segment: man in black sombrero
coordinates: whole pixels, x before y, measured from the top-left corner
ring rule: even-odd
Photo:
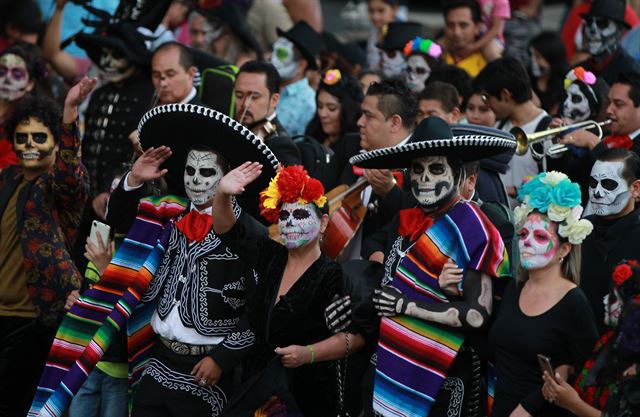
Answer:
[[[498,232],[477,205],[460,199],[459,188],[464,178],[463,163],[497,154],[515,148],[515,141],[511,138],[481,134],[454,136],[445,121],[435,117],[429,117],[419,124],[411,138],[406,144],[375,150],[352,157],[351,163],[362,168],[408,169],[412,192],[419,203],[417,207],[402,210],[379,236],[371,238],[363,250],[364,254],[383,253],[385,272],[381,288],[374,292],[373,305],[382,317],[374,371],[373,410],[383,416],[400,415],[476,415],[480,406],[480,372],[472,372],[480,363],[478,352],[469,339],[470,332],[479,332],[487,327],[493,300],[492,279],[509,275],[506,250]],[[463,278],[457,287],[457,296],[448,295],[438,286],[438,278],[446,262],[451,259],[463,272]]]
[[[308,23],[303,20],[298,22],[288,31],[277,30],[279,37],[274,44],[272,49],[271,62],[277,69],[281,79],[281,95],[277,110],[280,121],[291,137],[303,134],[307,124],[312,118],[316,112],[315,92],[309,83],[305,73],[309,70],[318,70],[317,55],[324,46],[322,38]]]

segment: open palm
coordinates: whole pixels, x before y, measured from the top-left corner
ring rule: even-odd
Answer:
[[[218,186],[218,191],[228,195],[238,195],[243,193],[246,186],[258,178],[261,173],[262,165],[256,162],[245,162],[245,163],[234,169],[225,175],[221,180]]]
[[[167,169],[160,169],[160,165],[170,157],[172,153],[170,147],[162,146],[157,148],[150,148],[141,155],[135,162],[132,167],[131,172],[132,179],[134,183],[129,185],[137,185],[149,181],[157,179],[163,176],[167,173]]]

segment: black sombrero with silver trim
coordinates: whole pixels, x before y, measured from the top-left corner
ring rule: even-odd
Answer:
[[[409,140],[406,144],[378,149],[353,156],[349,161],[353,165],[368,169],[385,169],[408,168],[414,159],[426,156],[448,156],[457,158],[463,162],[483,159],[495,155],[515,150],[516,144],[515,138],[510,134],[496,129],[473,125],[466,126],[466,130],[461,126],[453,127],[458,134],[454,136],[452,130],[446,122],[437,117],[428,117],[419,124]]]
[[[172,155],[162,166],[169,171],[166,177],[167,182],[172,191],[184,195],[183,189],[184,164],[189,149],[196,145],[208,146],[221,154],[227,161],[232,169],[247,161],[258,162],[263,165],[261,176],[248,186],[242,199],[257,206],[259,192],[268,186],[269,181],[277,172],[278,160],[268,147],[246,127],[224,114],[203,106],[191,104],[168,104],[155,107],[147,112],[140,121],[138,127],[139,139],[144,150],[164,145],[171,147]]]

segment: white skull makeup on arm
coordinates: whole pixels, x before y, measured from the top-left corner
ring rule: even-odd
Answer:
[[[186,193],[188,197],[195,206],[205,206],[211,204],[218,184],[221,179],[224,175],[223,169],[217,155],[211,151],[193,149],[188,152],[184,174],[184,185]]]
[[[428,156],[415,159],[411,164],[410,171],[411,187],[413,194],[423,208],[435,208],[447,201],[455,194],[457,190],[456,177],[453,169],[445,156]]]
[[[127,58],[119,51],[108,48],[103,48],[100,60],[100,66],[101,73],[105,80],[116,83],[123,81],[131,75],[135,70],[135,68]]]
[[[617,326],[622,312],[623,306],[618,289],[614,286],[609,293],[603,297],[604,317],[604,323],[608,326],[613,327]]]
[[[573,82],[566,91],[566,97],[563,104],[562,116],[567,119],[569,119],[571,123],[575,123],[595,118],[598,115],[592,115],[592,111],[590,103],[586,95],[584,90],[589,88],[591,88],[581,83]]]
[[[421,92],[424,88],[425,84],[431,73],[431,69],[426,60],[421,54],[415,54],[408,57],[405,75],[405,82],[412,92],[417,93]]]
[[[30,170],[40,170],[49,167],[55,159],[56,145],[53,134],[50,129],[39,120],[33,117],[17,125],[15,129],[14,138],[14,150],[24,168]]]
[[[599,216],[608,216],[615,215],[621,212],[627,205],[631,196],[627,182],[622,176],[622,172],[624,168],[624,162],[618,161],[609,162],[597,160],[592,168],[589,183],[589,201],[593,212]]]
[[[381,51],[381,67],[383,74],[386,78],[394,78],[402,76],[407,66],[407,62],[403,54],[399,51],[393,50],[387,51]]]
[[[283,203],[279,213],[278,228],[283,242],[287,249],[296,249],[306,245],[316,239],[320,232],[322,220],[321,219],[312,203],[303,204],[297,203]]]
[[[585,44],[587,52],[593,56],[598,56],[615,52],[619,46],[621,34],[621,29],[618,23],[610,19],[599,17],[591,17],[584,19],[582,30]]]
[[[8,53],[0,56],[0,99],[10,101],[17,100],[26,94],[29,84],[29,75],[25,62],[19,55]]]
[[[273,52],[271,58],[271,62],[277,70],[280,76],[284,80],[289,80],[294,77],[297,69],[296,57],[294,44],[286,38],[281,37],[277,39],[273,46]]]

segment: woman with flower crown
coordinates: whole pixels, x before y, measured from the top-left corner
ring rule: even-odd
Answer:
[[[545,401],[542,395],[542,373],[537,360],[538,353],[549,357],[554,368],[566,380],[571,370],[580,369],[598,335],[595,323],[587,298],[577,286],[580,275],[580,245],[593,228],[590,222],[580,218],[582,212],[580,188],[561,173],[553,171],[540,174],[524,184],[518,194],[523,203],[514,210],[516,225],[519,229],[520,268],[517,279],[509,284],[505,291],[498,314],[489,334],[489,344],[494,356],[497,380],[492,416],[498,417],[565,416],[567,411]]]
[[[269,222],[278,224],[281,243],[259,236],[252,236],[233,216],[232,197],[242,194],[244,188],[258,177],[262,168],[260,164],[248,162],[224,176],[218,187],[214,202],[216,216],[213,221],[214,230],[240,257],[250,263],[258,274],[255,293],[249,296],[246,309],[250,325],[256,336],[256,348],[243,365],[245,385],[241,395],[230,401],[224,416],[238,416],[251,415],[271,398],[267,408],[273,413],[283,407],[287,408],[287,415],[297,415],[325,417],[335,416],[339,410],[339,399],[335,368],[332,362],[361,348],[364,342],[362,336],[343,332],[333,335],[325,326],[324,311],[334,297],[342,292],[343,278],[340,266],[320,253],[320,239],[328,223],[327,202],[322,184],[309,176],[302,166],[296,165],[281,169],[260,196],[260,212]]]

